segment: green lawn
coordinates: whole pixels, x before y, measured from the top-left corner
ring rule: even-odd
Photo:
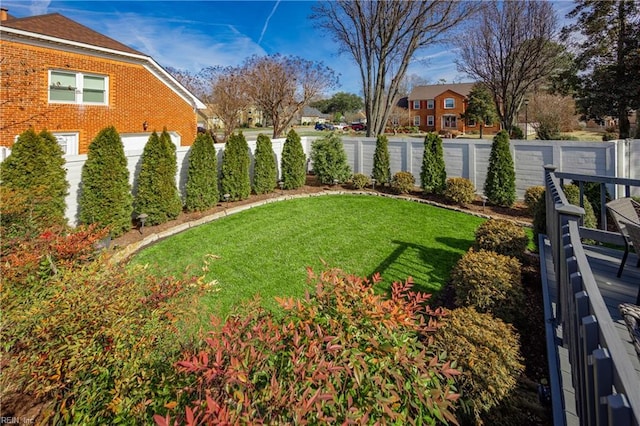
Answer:
[[[350,273],[368,276],[379,271],[384,279],[378,289],[387,289],[391,282],[413,276],[418,290],[437,293],[448,279],[450,270],[473,242],[474,230],[484,221],[480,218],[413,202],[380,197],[341,195],[289,200],[254,208],[192,229],[155,244],[137,254],[131,262],[135,264],[148,264],[159,274],[179,274],[186,269],[200,274],[208,255],[214,255],[208,262],[207,278],[219,281],[219,291],[211,294],[203,301],[211,313],[225,316],[234,305],[259,293],[266,307],[275,307],[274,296],[303,296],[305,287],[307,265],[319,272],[324,269],[323,260],[330,267],[338,267]]]

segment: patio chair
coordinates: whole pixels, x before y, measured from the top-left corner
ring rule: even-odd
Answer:
[[[640,204],[629,198],[622,198],[611,201],[606,204],[607,208],[611,215],[619,231],[624,238],[625,250],[617,276],[620,277],[624,268],[629,252],[630,247],[633,246],[639,258],[637,266],[640,267],[640,241],[636,240],[635,245],[630,238],[627,224],[640,226],[640,219],[637,208],[640,210]]]
[[[619,310],[628,329],[631,341],[633,344],[637,354],[640,358],[640,306],[635,305],[626,303],[619,305]]]

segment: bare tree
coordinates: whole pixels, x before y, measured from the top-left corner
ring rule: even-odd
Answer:
[[[260,108],[266,116],[270,118],[273,126],[273,138],[279,137],[299,112],[322,92],[337,86],[337,78],[334,71],[320,63],[309,61],[298,57],[277,55],[259,57],[255,56],[247,59],[243,66],[244,87],[248,97],[256,107]]]
[[[549,2],[537,0],[507,1],[495,1],[482,3],[482,8],[468,23],[468,27],[459,36],[455,42],[459,49],[459,58],[456,62],[459,70],[482,82],[491,91],[502,127],[510,132],[513,127],[514,122],[527,92],[550,76],[559,65],[562,47],[553,41],[556,37],[557,21],[553,7]]]
[[[412,57],[417,50],[437,42],[460,22],[471,14],[475,7],[474,3],[438,0],[400,1],[338,0],[324,2],[315,7],[319,27],[329,31],[340,46],[340,51],[350,53],[359,67],[362,84],[367,122],[367,136],[381,134],[392,110],[397,101],[400,86]]]
[[[248,97],[245,88],[245,79],[244,70],[240,68],[233,68],[229,67],[220,72],[213,80],[211,86],[211,96],[212,100],[210,107],[212,111],[222,122],[224,126],[223,131],[223,141],[227,140],[228,136],[234,132],[238,125],[241,113],[251,106],[251,101]]]

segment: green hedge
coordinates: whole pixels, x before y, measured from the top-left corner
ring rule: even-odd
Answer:
[[[249,147],[243,134],[240,132],[229,136],[225,147],[221,169],[221,196],[228,194],[231,201],[245,199],[249,197],[251,192],[250,175],[250,166]]]
[[[87,159],[82,169],[81,190],[79,199],[80,221],[85,224],[95,223],[109,228],[112,237],[116,237],[131,229],[133,209],[133,200],[126,158],[122,141],[115,127],[111,126],[102,130],[90,144],[88,150]]]

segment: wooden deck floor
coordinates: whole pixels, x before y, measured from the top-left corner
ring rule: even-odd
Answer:
[[[622,252],[598,246],[585,246],[584,248],[590,265],[610,314],[619,333],[621,340],[626,343],[627,353],[636,371],[639,385],[640,387],[640,362],[632,345],[628,331],[622,319],[617,306],[622,303],[635,303],[640,285],[640,268],[635,268],[638,258],[634,253],[630,253],[621,278],[616,276],[622,256]],[[580,422],[576,414],[574,389],[572,383],[567,349],[561,346],[556,346],[559,356],[567,426],[578,426]],[[556,282],[549,247],[546,251],[545,261],[549,275],[550,289],[550,294],[554,311],[555,311],[557,290],[555,286]],[[562,336],[561,326],[556,326],[557,342],[561,342]]]

